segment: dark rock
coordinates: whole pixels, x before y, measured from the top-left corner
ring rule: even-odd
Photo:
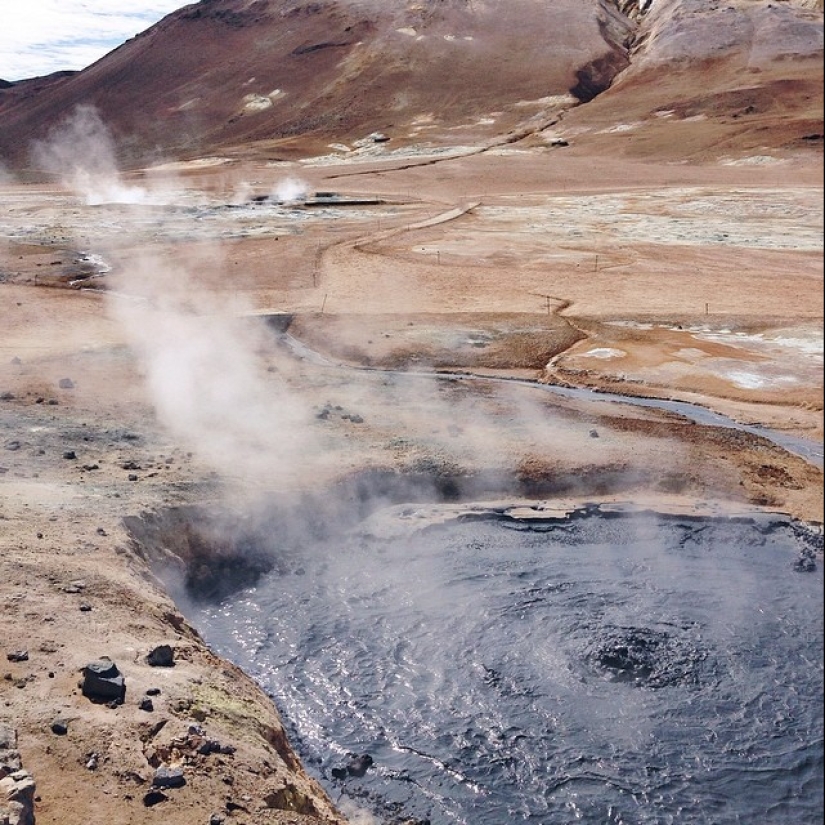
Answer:
[[[71,389],[75,387],[74,382],[69,378],[63,378],[59,380],[58,385],[61,389]]]
[[[222,825],[225,821],[225,817],[221,814],[215,813],[210,816],[209,825]]]
[[[128,479],[129,481],[134,482],[138,481],[138,476],[133,474],[129,474]]]
[[[165,644],[154,648],[149,653],[146,660],[149,665],[153,667],[170,667],[174,666],[174,649],[169,645]]]
[[[24,650],[20,650],[18,651],[14,651],[7,653],[7,660],[11,662],[23,662],[28,660],[29,656],[28,651]]]
[[[139,704],[139,709],[143,711],[150,712],[154,712],[154,707],[151,698],[147,697],[143,697]]]
[[[181,767],[160,766],[155,772],[153,780],[153,787],[158,788],[177,788],[186,785],[186,780]]]
[[[114,700],[115,705],[123,702],[125,695],[125,683],[124,678],[115,664],[109,659],[104,657],[86,665],[83,670],[84,677],[82,685],[82,694],[93,701],[107,701]]]
[[[359,777],[363,777],[367,771],[374,763],[373,758],[367,754],[360,754],[362,755],[352,756],[352,757],[347,765],[347,771],[352,776]]]
[[[89,604],[85,602],[84,602],[79,605],[79,610],[82,612],[89,612],[92,610],[92,606]]]
[[[149,696],[155,696],[160,695],[162,689],[154,687],[146,690],[146,695]]]
[[[593,438],[598,438],[599,434],[597,430],[593,429],[592,428],[589,432],[590,437]]]
[[[331,775],[332,773],[333,778],[340,780],[346,779],[348,775],[348,772],[346,768],[332,768]]]
[[[55,734],[61,736],[68,734],[68,720],[58,718],[53,721],[50,727],[51,731]]]
[[[213,753],[221,753],[221,743],[215,740],[206,740],[197,749],[199,754],[204,755],[209,755]]]
[[[813,554],[806,553],[802,553],[794,563],[793,567],[795,571],[799,572],[808,573],[816,571],[816,562]]]
[[[100,466],[96,463],[92,463],[94,464],[84,464],[81,468],[85,471],[91,471],[98,470]]]
[[[16,451],[20,449],[22,445],[19,440],[10,440],[4,443],[4,448],[9,451]]]
[[[15,397],[13,393],[6,391],[0,394],[0,401],[7,401],[14,400]]]
[[[72,459],[70,460],[76,459],[76,452],[73,450],[68,450],[63,453],[62,457],[65,459]]]
[[[167,800],[167,796],[161,792],[156,790],[151,790],[146,793],[143,799],[143,803],[145,807],[151,807]]]

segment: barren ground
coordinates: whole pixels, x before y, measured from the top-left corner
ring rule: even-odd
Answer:
[[[275,711],[252,683],[205,648],[137,554],[123,518],[185,505],[235,507],[289,490],[317,489],[371,468],[434,478],[433,495],[448,481],[489,476],[491,497],[609,499],[702,513],[763,508],[822,523],[822,470],[754,435],[689,423],[672,413],[554,397],[542,382],[693,401],[744,423],[758,423],[822,443],[822,156],[797,154],[677,164],[589,154],[574,147],[499,150],[436,162],[412,153],[344,162],[270,162],[236,156],[133,175],[119,184],[154,193],[163,181],[166,203],[92,204],[57,186],[9,184],[0,189],[0,487],[0,632],[6,652],[26,650],[29,659],[3,665],[0,722],[16,728],[23,767],[37,780],[37,823],[197,823],[221,812],[229,822],[276,823],[315,821],[283,810],[314,794],[317,816],[333,822],[332,810],[290,759]],[[127,678],[126,702],[115,709],[90,703],[76,688],[82,666],[103,654],[114,659]],[[288,179],[353,202],[286,207],[246,199],[266,194]],[[154,809],[144,805],[154,766],[182,764],[188,781]],[[188,726],[202,724],[205,736],[238,749],[232,754],[197,755]],[[161,642],[176,648],[175,668],[150,668],[145,654]],[[392,370],[528,379],[532,384],[396,374]],[[260,316],[290,314],[291,348]],[[150,687],[161,688],[149,713],[137,704]],[[70,719],[65,737],[49,730],[56,717]]]

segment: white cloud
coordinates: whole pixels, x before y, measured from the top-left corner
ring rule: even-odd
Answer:
[[[190,4],[176,0],[143,0],[136,11],[134,0],[17,0],[4,8],[0,28],[0,79],[12,81],[64,70],[78,70],[86,67],[176,9]]]

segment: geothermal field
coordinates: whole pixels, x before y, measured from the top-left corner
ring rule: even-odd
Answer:
[[[728,11],[690,2],[590,3],[303,3],[225,1],[188,5],[83,72],[11,83],[0,91],[0,627],[5,656],[0,701],[0,822],[33,823],[504,825],[511,823],[818,823],[823,817],[823,216],[821,3],[732,2]],[[553,32],[555,53],[545,54],[539,33]],[[263,39],[281,58],[262,62]]]

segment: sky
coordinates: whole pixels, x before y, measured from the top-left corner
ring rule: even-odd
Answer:
[[[78,70],[86,67],[138,33],[145,30],[171,12],[194,1],[166,0],[46,0],[0,0],[0,79],[10,81],[34,77],[64,70]]]

